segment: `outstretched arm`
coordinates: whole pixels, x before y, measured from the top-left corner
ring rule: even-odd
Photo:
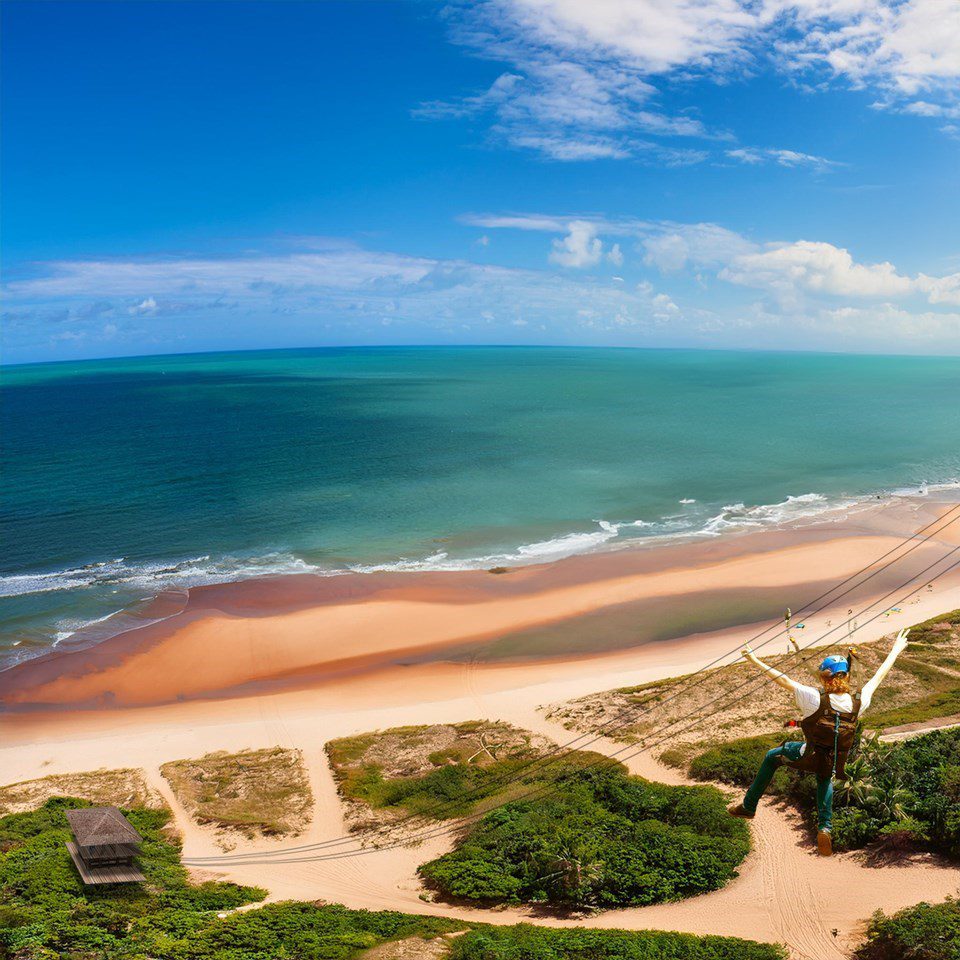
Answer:
[[[869,705],[875,692],[893,666],[897,658],[908,645],[907,637],[909,630],[904,628],[898,634],[891,650],[875,674],[863,687],[861,693],[861,709],[865,710]]]
[[[800,685],[791,679],[785,674],[773,667],[760,660],[754,653],[748,644],[741,651],[744,658],[764,672],[780,686],[795,692]]]

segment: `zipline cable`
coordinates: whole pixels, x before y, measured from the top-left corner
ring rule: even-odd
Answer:
[[[960,509],[958,503],[929,523],[901,541],[874,561],[855,572],[800,608],[804,610],[838,590],[913,540],[912,545],[907,551],[809,613],[816,614],[906,557],[959,518],[952,517],[936,530],[919,537],[923,533]],[[637,719],[637,712],[656,697],[653,695],[611,717],[598,727],[532,758],[510,772],[505,779],[505,785],[515,781],[519,773],[540,766],[548,766],[573,750],[583,750],[600,739],[608,728],[615,730]],[[391,823],[368,831],[368,836],[393,832],[405,823],[431,816],[436,812],[460,804],[479,794],[502,785],[497,777],[468,790],[458,798],[438,802],[416,813],[409,814]],[[265,851],[263,856],[282,856],[286,854],[349,844],[363,837],[353,834],[314,843],[294,846],[275,851]],[[739,647],[726,652],[680,680],[674,693],[664,700],[658,700],[655,706],[659,707],[681,695],[687,689],[680,684],[691,684],[697,677],[737,652]],[[785,626],[764,641],[756,642],[782,621],[778,620],[747,641],[750,645],[757,642],[757,650],[765,646],[787,630]],[[221,862],[245,857],[253,854],[225,854]]]
[[[539,765],[545,766],[562,758],[558,755],[560,751],[569,752],[578,741],[588,738],[586,743],[576,748],[581,750],[600,739],[608,728],[615,730],[635,720],[637,711],[656,696],[652,696],[610,718],[594,730],[580,735],[567,743],[556,747],[545,755],[536,757],[512,771],[505,781],[504,786],[517,781],[520,773]],[[431,815],[434,811],[461,804],[472,796],[492,786],[497,787],[501,781],[493,780],[465,792],[461,797],[439,802],[430,807],[368,832],[368,836],[375,836],[379,833],[391,833],[404,823]],[[342,845],[363,840],[363,836],[355,834],[310,844],[305,844],[274,851],[264,851],[263,856],[283,856],[293,853]],[[954,517],[944,523],[942,527],[913,544],[907,552],[871,574],[833,599],[830,603],[857,588],[905,557],[958,518]],[[876,560],[850,576],[810,603],[815,603],[867,570],[874,564],[884,559],[918,535],[914,533]],[[701,674],[738,650],[739,646],[681,680],[680,684],[690,684]],[[218,862],[238,860],[255,855],[255,853],[225,855],[217,858]],[[960,509],[959,504],[945,512],[941,517],[922,528],[919,533],[938,523],[951,513]],[[658,701],[655,706],[659,707],[681,695],[687,688],[679,688],[670,697]],[[772,628],[768,627],[746,642],[752,644]],[[773,641],[782,630],[758,644],[758,649]],[[839,625],[820,637],[820,639],[839,629]]]
[[[296,851],[275,851],[273,856],[265,857],[261,854],[250,854],[243,860],[231,858],[231,862],[238,866],[274,863],[280,864],[342,859],[406,846],[449,833],[462,831],[466,825],[510,803],[517,803],[545,797],[556,791],[557,786],[555,781],[527,793],[493,806],[479,813],[458,819],[455,824],[439,826],[410,836],[399,842],[378,847],[368,847],[357,850],[303,857],[283,858],[285,853]],[[672,737],[691,728],[702,720],[699,716],[691,723],[651,744],[649,739],[675,726],[694,714],[726,698],[722,694],[693,711],[650,733],[642,742],[640,747],[617,761],[618,756],[634,744],[629,744],[600,760],[578,769],[578,773],[613,762],[621,763]],[[924,583],[908,591],[898,602],[902,602],[917,591],[960,565],[959,559]],[[756,683],[748,685],[741,695],[723,704],[724,709],[747,698],[754,689],[767,681],[767,676],[761,676]],[[960,551],[959,545],[899,586],[904,586]],[[183,859],[185,865],[213,865],[224,861],[220,857]],[[800,648],[806,651],[838,628],[834,628]],[[858,630],[885,614],[882,610],[862,624]],[[873,601],[861,613],[874,607],[879,601]],[[886,600],[894,590],[879,599]],[[802,661],[807,662],[812,656]]]

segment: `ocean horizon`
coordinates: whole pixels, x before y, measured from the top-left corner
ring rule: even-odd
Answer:
[[[628,544],[703,538],[804,522],[890,494],[934,491],[959,484],[960,467],[960,358],[698,350],[552,347],[341,347],[170,355],[5,367],[0,412],[3,428],[3,558],[0,567],[0,668],[41,653],[108,619],[167,590],[281,573],[485,568],[539,562]]]

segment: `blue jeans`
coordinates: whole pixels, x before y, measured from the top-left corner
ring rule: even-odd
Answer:
[[[746,792],[743,803],[744,809],[749,813],[754,814],[759,801],[776,772],[785,760],[796,761],[800,759],[803,744],[798,742],[787,742],[780,747],[770,750],[766,755],[753,782]],[[829,833],[832,827],[833,777],[817,777],[817,789],[816,794],[819,828]]]

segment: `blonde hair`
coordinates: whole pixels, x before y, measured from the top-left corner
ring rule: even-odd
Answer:
[[[833,674],[828,671],[823,671],[820,675],[821,681],[826,692],[830,694],[841,694],[850,692],[849,678],[847,674]]]

